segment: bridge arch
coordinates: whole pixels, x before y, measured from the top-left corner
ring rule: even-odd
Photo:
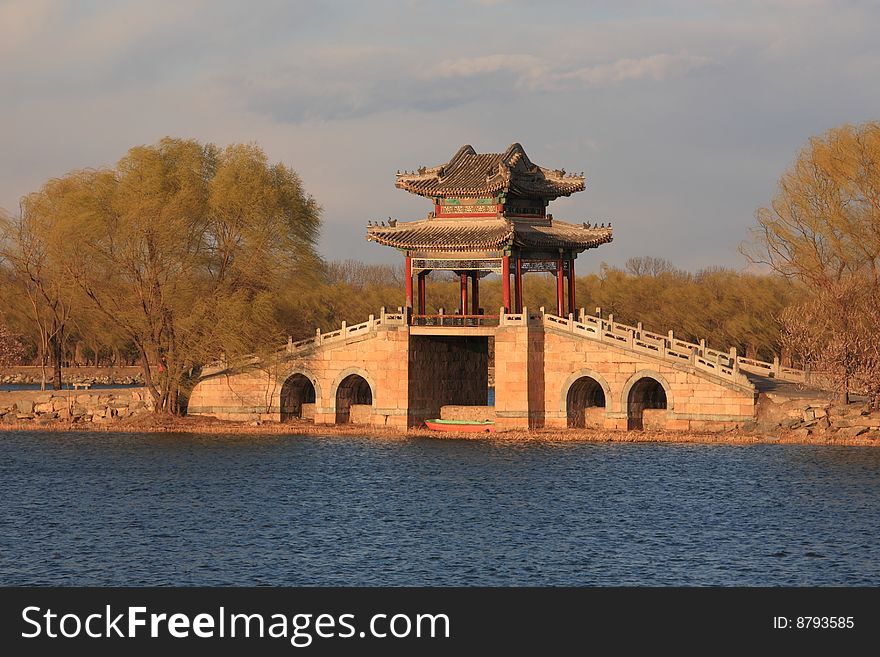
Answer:
[[[613,403],[613,398],[609,385],[602,375],[590,369],[582,369],[569,376],[562,387],[560,397],[560,411],[567,419],[568,427],[581,428],[586,427],[586,408],[593,407],[601,407],[608,411]]]
[[[373,405],[375,401],[376,386],[372,378],[367,371],[356,367],[352,367],[344,370],[337,375],[332,387],[335,418],[336,424],[344,424],[352,421],[351,414],[352,406],[358,406]]]
[[[320,396],[320,388],[316,378],[302,370],[289,373],[281,387],[279,402],[281,422],[286,422],[296,418],[303,418],[303,404],[315,404]]]
[[[649,409],[664,409],[668,412],[673,409],[673,400],[671,388],[667,380],[659,373],[653,370],[641,370],[630,377],[624,387],[620,399],[621,409],[625,409],[627,417],[627,430],[639,430],[643,428],[644,410]]]

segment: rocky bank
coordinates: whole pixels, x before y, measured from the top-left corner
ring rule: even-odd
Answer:
[[[115,390],[33,392],[35,391],[0,392],[0,423],[13,424],[28,422],[39,424],[47,424],[59,422],[103,424],[153,411],[153,400],[144,388],[128,388]]]

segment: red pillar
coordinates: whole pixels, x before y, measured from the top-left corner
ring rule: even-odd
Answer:
[[[425,292],[426,278],[426,272],[420,272],[418,275],[418,314],[423,315],[425,314],[426,298]]]
[[[574,258],[570,258],[569,261],[568,286],[568,299],[569,313],[574,313],[576,308],[575,291],[575,279]]]
[[[523,308],[522,295],[522,260],[518,257],[516,262],[514,283],[515,281],[515,313],[522,313]]]
[[[479,273],[475,271],[472,275],[472,315],[479,315]]]
[[[557,261],[557,315],[561,317],[564,316],[564,291],[563,268],[563,261],[561,257]]]
[[[502,258],[502,285],[503,307],[505,308],[505,312],[510,312],[510,279],[509,256],[505,254]]]
[[[405,261],[405,279],[406,301],[407,311],[411,310],[413,307],[412,260],[410,256],[406,256]]]
[[[468,274],[463,272],[460,276],[461,296],[461,302],[460,311],[462,315],[468,314]]]

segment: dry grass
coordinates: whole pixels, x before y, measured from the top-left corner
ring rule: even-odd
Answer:
[[[30,421],[6,422],[0,425],[0,432],[9,431],[95,432],[232,434],[278,436],[287,435],[303,435],[327,437],[346,436],[394,440],[417,438],[444,440],[490,440],[494,442],[526,443],[530,442],[557,443],[613,442],[644,443],[759,444],[765,443],[786,444],[880,446],[880,441],[870,437],[836,438],[824,436],[801,436],[786,432],[774,435],[752,433],[738,430],[719,433],[700,433],[657,431],[618,431],[589,429],[510,431],[488,434],[437,432],[425,429],[412,429],[405,432],[393,429],[353,425],[316,425],[307,421],[297,421],[283,424],[277,423],[248,424],[205,417],[176,417],[154,414],[143,414],[126,419],[104,424],[55,421],[45,423]]]

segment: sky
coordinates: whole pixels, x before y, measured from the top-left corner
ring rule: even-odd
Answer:
[[[299,172],[307,190],[323,208],[321,251],[326,258],[396,263],[399,253],[364,240],[368,219],[424,219],[431,202],[394,188],[395,171],[444,163],[466,142],[480,152],[501,152],[514,141],[522,144],[533,163],[586,174],[586,191],[553,202],[549,210],[559,219],[614,224],[615,241],[579,257],[580,272],[596,271],[602,261],[620,266],[631,256],[660,256],[685,269],[747,266],[738,249],[754,222],[754,211],[772,200],[780,176],[810,139],[837,125],[880,119],[880,2],[822,0],[505,1],[499,0],[330,2],[250,1],[0,0],[0,206],[16,213],[20,197],[72,169],[114,165],[131,146],[154,143],[167,134],[220,144],[252,142]]]

